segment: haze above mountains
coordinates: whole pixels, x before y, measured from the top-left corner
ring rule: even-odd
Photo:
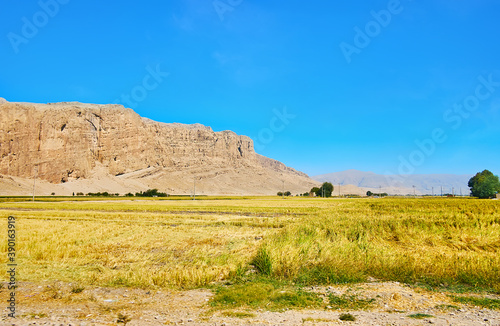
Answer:
[[[383,192],[400,195],[413,194],[414,192],[413,186],[415,186],[415,194],[441,194],[441,187],[444,194],[449,193],[468,195],[470,191],[467,184],[472,175],[436,174],[393,175],[382,175],[371,172],[365,172],[352,169],[345,171],[313,176],[312,179],[322,182],[331,182],[334,186],[339,184],[344,185],[350,184],[376,193]]]

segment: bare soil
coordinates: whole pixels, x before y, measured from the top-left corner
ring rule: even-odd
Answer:
[[[376,282],[345,286],[314,287],[307,289],[316,292],[326,298],[330,292],[337,295],[354,294],[361,298],[375,298],[375,304],[370,310],[360,311],[345,311],[335,310],[330,307],[319,310],[293,310],[275,311],[239,309],[229,310],[215,310],[210,306],[209,301],[213,294],[208,290],[173,291],[169,290],[154,291],[141,289],[82,286],[59,282],[43,283],[21,282],[16,293],[16,319],[7,317],[7,301],[9,293],[5,283],[0,293],[0,301],[4,303],[0,320],[0,325],[124,325],[119,320],[120,315],[130,325],[334,325],[342,324],[363,325],[500,325],[500,311],[486,309],[453,303],[447,294],[416,289],[396,282]],[[356,321],[340,321],[339,316],[343,313],[349,313],[356,317]],[[413,319],[408,316],[418,313],[432,315],[421,319]]]

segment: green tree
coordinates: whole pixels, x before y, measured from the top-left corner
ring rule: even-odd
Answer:
[[[311,187],[310,193],[313,193],[315,194],[321,189],[317,187],[313,187],[312,189]]]
[[[483,198],[481,199],[493,197],[497,193],[500,191],[500,184],[499,177],[494,175],[489,170],[485,170],[478,173],[469,180],[468,185],[471,189],[472,194],[474,197]]]
[[[149,189],[144,192],[141,191],[135,194],[135,196],[140,197],[167,197],[167,194],[165,193],[159,192],[158,189]]]
[[[324,182],[320,188],[314,188],[310,191],[312,191],[315,189],[316,196],[321,197],[331,197],[334,188],[332,184],[328,182]]]
[[[366,195],[368,196],[372,196],[374,194],[370,191],[367,191]]]

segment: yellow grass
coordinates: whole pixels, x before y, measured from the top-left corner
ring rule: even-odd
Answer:
[[[464,199],[320,199],[295,198],[270,198],[184,200],[104,201],[0,202],[0,215],[7,230],[7,216],[14,215],[17,219],[18,281],[58,280],[99,285],[179,288],[202,287],[228,278],[265,256],[269,277],[311,284],[364,281],[368,276],[388,280],[435,285],[464,285],[490,288],[500,291],[500,204],[496,201]],[[0,245],[2,263],[7,260],[7,245],[5,241]]]

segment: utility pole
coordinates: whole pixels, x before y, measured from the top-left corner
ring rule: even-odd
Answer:
[[[441,198],[443,195],[443,189],[441,185]]]
[[[38,169],[38,165],[35,165],[35,173],[34,177],[33,192],[33,198],[32,200],[34,203],[35,199],[35,192],[36,180]]]
[[[340,185],[341,185],[339,182],[339,199],[341,196],[341,192]]]
[[[284,185],[285,181],[283,179],[282,181],[282,199],[284,199],[284,195],[285,191],[284,188],[285,190]]]
[[[382,197],[381,186],[380,184],[379,187],[379,196]]]
[[[194,177],[193,180],[193,200],[195,200],[196,183],[195,180],[196,182],[196,177]]]
[[[452,187],[452,196],[455,197],[454,191],[454,187]]]
[[[414,188],[416,188],[413,184],[412,188],[413,186],[414,194],[414,198],[416,198],[416,189]]]
[[[432,197],[434,197],[434,187],[432,187]]]

